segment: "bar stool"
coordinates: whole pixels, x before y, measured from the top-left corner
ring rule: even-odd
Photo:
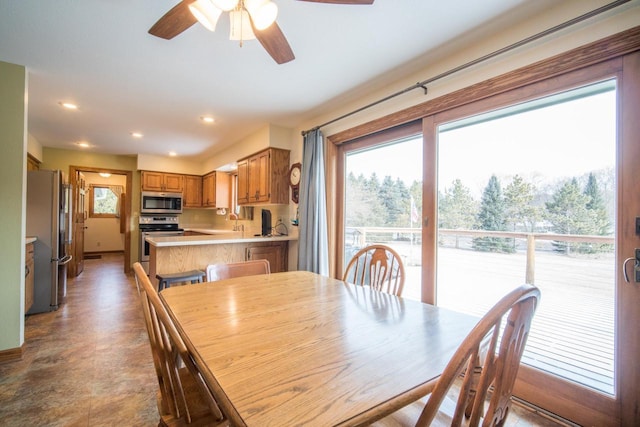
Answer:
[[[206,274],[200,270],[192,270],[190,271],[181,272],[175,273],[166,273],[156,274],[156,278],[158,279],[158,292],[165,288],[169,288],[171,284],[180,282],[201,283],[203,278]]]

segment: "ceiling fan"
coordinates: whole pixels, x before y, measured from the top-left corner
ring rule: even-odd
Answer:
[[[230,40],[240,40],[241,47],[243,40],[256,38],[275,61],[280,64],[292,61],[295,57],[291,48],[281,29],[275,21],[277,13],[277,5],[270,0],[182,0],[157,21],[150,29],[149,33],[160,38],[171,39],[189,28],[198,21],[208,29],[213,31],[222,12],[229,12],[231,24]],[[311,2],[337,4],[360,4],[364,5],[373,4],[374,0],[297,0]]]

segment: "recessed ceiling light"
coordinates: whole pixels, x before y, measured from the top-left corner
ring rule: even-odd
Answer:
[[[204,122],[209,124],[214,122],[214,118],[210,116],[203,116],[199,118]]]
[[[63,101],[59,102],[59,106],[60,105],[66,109],[73,110],[77,110],[78,108],[78,106],[76,104],[68,102],[62,102]]]
[[[103,172],[99,173],[100,176],[104,178],[108,178],[112,175],[110,174],[112,173]]]
[[[169,154],[169,156],[177,156],[177,153],[174,151],[170,151]]]
[[[142,138],[143,136],[143,134],[139,132],[131,132],[132,137],[137,138]]]
[[[79,141],[81,142],[76,142],[76,146],[77,145],[83,148],[89,148],[90,146],[90,144],[88,142],[84,141]]]

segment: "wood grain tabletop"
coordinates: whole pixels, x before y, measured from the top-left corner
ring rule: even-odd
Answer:
[[[457,347],[479,319],[415,301],[404,299],[308,272],[294,271],[176,287],[163,290],[160,295],[206,379],[233,423],[248,426],[325,426],[366,424],[429,393],[434,382]]]

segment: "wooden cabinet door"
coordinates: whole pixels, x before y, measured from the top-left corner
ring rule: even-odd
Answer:
[[[202,202],[203,177],[192,175],[186,175],[184,178],[184,190],[183,207],[202,207]]]
[[[184,189],[184,176],[179,174],[163,174],[164,187],[163,191],[181,193]]]
[[[141,184],[142,190],[147,191],[163,191],[163,174],[158,172],[146,171],[142,171],[141,176]]]
[[[287,242],[276,242],[265,245],[254,246],[250,245],[246,248],[246,260],[265,259],[269,261],[271,273],[287,271]]]
[[[184,176],[179,174],[172,174],[150,171],[142,171],[141,176],[141,187],[143,191],[155,191],[174,192],[179,193],[183,192],[184,186]]]
[[[268,202],[270,199],[271,177],[270,170],[270,150],[265,152],[264,152],[257,155],[255,164],[256,168],[257,181],[255,182],[256,186],[256,202]]]
[[[238,162],[238,167],[237,174],[238,172],[237,184],[237,204],[248,204],[250,199],[249,194],[249,173],[248,160],[242,160]]]
[[[215,184],[216,178],[216,174],[217,173],[213,172],[208,174],[203,177],[202,186],[202,194],[203,192],[202,201],[202,205],[208,207],[216,207],[216,188]]]

